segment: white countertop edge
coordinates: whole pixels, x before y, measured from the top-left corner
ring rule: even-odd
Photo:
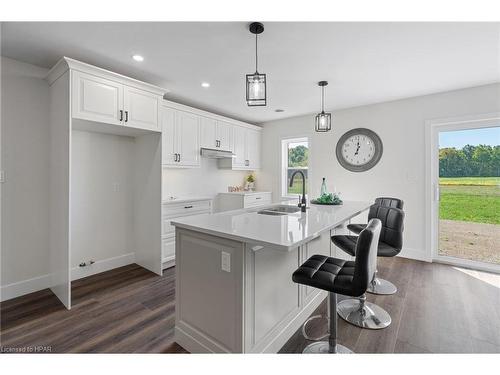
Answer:
[[[209,200],[213,201],[214,197],[208,196],[197,196],[193,197],[181,197],[174,199],[164,199],[162,200],[162,204],[167,204],[184,203],[193,201],[200,201]]]
[[[223,192],[218,194],[221,195],[248,195],[265,194],[272,194],[272,192],[270,191],[251,191],[253,192],[247,191],[239,191],[235,192]]]

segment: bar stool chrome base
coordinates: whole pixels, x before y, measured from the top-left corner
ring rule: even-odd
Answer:
[[[302,333],[305,339],[307,340],[314,341],[318,341],[323,339],[329,336],[329,332],[328,332],[323,335],[316,337],[308,336],[310,335],[306,332],[306,328],[309,322],[316,319],[325,319],[328,323],[328,327],[329,325],[329,320],[330,312],[328,311],[327,315],[317,315],[309,317],[302,326]]]
[[[339,354],[350,354],[355,353],[343,345],[337,344],[335,346],[335,350],[330,351],[330,345],[328,341],[319,341],[308,345],[303,351],[304,354],[330,354],[334,353]]]
[[[366,296],[363,296],[358,299],[347,299],[338,303],[337,311],[339,316],[348,322],[361,328],[374,329],[382,329],[388,327],[391,323],[391,316],[383,309],[377,305],[366,301]]]
[[[375,276],[368,286],[367,292],[372,293],[370,294],[385,295],[391,295],[396,293],[397,291],[397,287],[392,283],[391,282],[384,279],[381,279],[377,277],[377,273],[376,271]]]

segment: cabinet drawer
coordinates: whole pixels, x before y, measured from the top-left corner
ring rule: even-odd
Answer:
[[[264,193],[260,194],[255,194],[249,195],[244,197],[244,208],[257,206],[261,205],[270,204],[271,202],[271,193]]]
[[[207,200],[205,201],[201,201],[178,203],[171,203],[163,205],[163,216],[166,217],[179,216],[183,216],[188,215],[192,213],[195,214],[199,214],[201,210],[204,213],[209,213],[211,206],[211,201]]]

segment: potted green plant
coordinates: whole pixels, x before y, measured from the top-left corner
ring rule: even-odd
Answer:
[[[246,190],[251,191],[255,190],[254,189],[255,181],[255,176],[254,178],[253,174],[249,174],[246,178]]]

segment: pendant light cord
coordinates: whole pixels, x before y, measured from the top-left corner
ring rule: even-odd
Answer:
[[[324,86],[322,86],[322,114],[324,111]]]
[[[258,71],[258,57],[257,40],[258,34],[255,34],[255,51],[256,67],[256,74]]]

